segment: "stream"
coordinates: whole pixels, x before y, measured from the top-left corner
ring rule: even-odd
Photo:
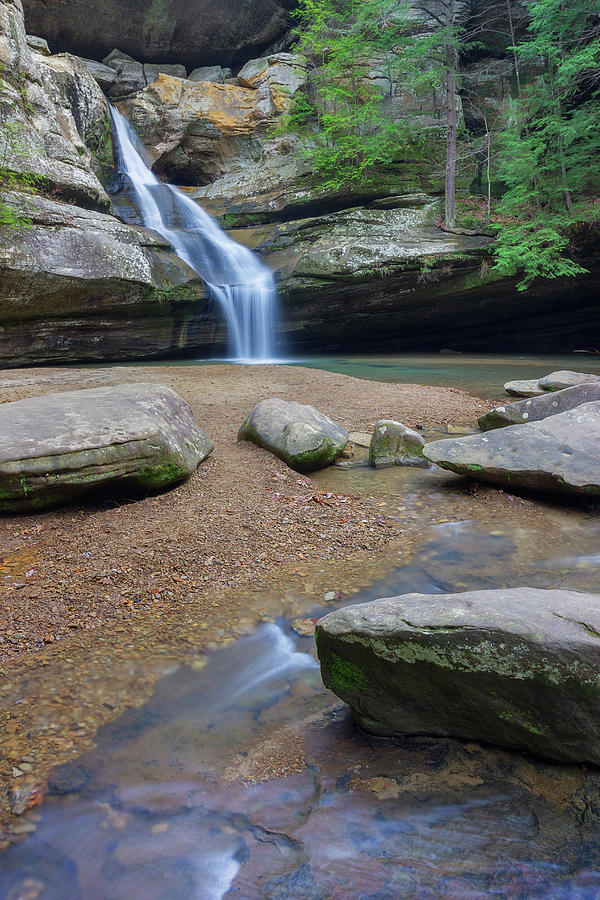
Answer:
[[[565,900],[591,900],[600,896],[600,771],[580,766],[560,766],[513,752],[450,739],[410,738],[398,740],[378,739],[357,731],[346,708],[322,686],[311,633],[312,620],[338,606],[411,591],[430,593],[514,586],[557,587],[600,593],[600,520],[595,511],[569,505],[544,505],[553,527],[541,529],[534,515],[529,521],[472,503],[454,475],[437,470],[394,468],[376,471],[360,466],[330,468],[314,476],[322,490],[375,496],[387,516],[418,521],[433,504],[439,523],[425,528],[419,548],[384,577],[350,597],[340,583],[319,602],[295,598],[295,620],[269,615],[248,635],[209,651],[192,666],[172,666],[157,683],[149,701],[99,730],[95,748],[53,771],[46,802],[22,815],[24,839],[0,856],[0,899],[5,900],[230,900],[319,900],[323,898],[454,900],[488,897]],[[255,596],[255,608],[277,608],[277,597]],[[44,686],[52,690],[52,671],[45,669]]]

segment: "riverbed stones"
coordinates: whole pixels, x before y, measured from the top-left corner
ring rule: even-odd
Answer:
[[[324,684],[349,705],[358,724],[374,734],[389,736],[423,734],[477,740],[528,751],[563,762],[600,762],[600,596],[557,590],[522,589],[488,590],[443,595],[409,594],[342,608],[317,622],[316,639]]]
[[[426,458],[445,469],[480,480],[512,488],[525,488],[541,491],[592,496],[600,494],[600,401],[594,401],[535,422],[498,429],[478,435],[433,442],[426,445],[424,452]]]
[[[486,431],[507,426],[543,420],[549,416],[555,415],[577,407],[585,403],[600,400],[600,383],[585,383],[555,392],[547,392],[539,396],[496,407],[478,419],[478,423],[481,430]]]
[[[543,377],[539,381],[539,386],[546,391],[558,391],[581,384],[600,383],[600,376],[587,373],[581,373],[569,370],[560,370]]]
[[[188,477],[213,449],[212,441],[195,422],[190,407],[170,388],[160,385],[140,383],[52,394],[0,405],[0,512],[36,511],[68,500],[92,489],[117,486],[143,490],[157,490],[179,482]]]
[[[423,449],[425,442],[422,436],[402,423],[392,420],[381,420],[376,423],[369,450],[369,463],[372,467],[405,466],[428,467],[429,463],[423,456]]]
[[[238,440],[248,440],[272,452],[293,469],[300,472],[308,472],[323,468],[333,463],[345,448],[349,436],[347,431],[310,405],[303,405],[293,401],[286,401],[276,398],[271,398],[259,402],[240,428],[238,434]]]

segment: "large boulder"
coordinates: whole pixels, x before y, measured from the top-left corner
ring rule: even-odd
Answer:
[[[427,459],[446,469],[484,481],[512,488],[528,488],[534,490],[587,495],[600,495],[600,401],[594,401],[530,424],[517,425],[467,437],[432,442],[426,445],[424,452]]]
[[[585,403],[600,400],[600,384],[586,383],[573,387],[554,392],[546,392],[539,396],[496,407],[479,418],[478,423],[482,431],[486,431],[507,426],[543,420],[549,416],[555,415],[577,407]]]
[[[248,440],[272,452],[294,469],[300,472],[308,472],[323,468],[331,464],[344,449],[348,440],[348,432],[312,406],[276,399],[267,399],[258,403],[250,415],[239,429],[238,440]]]
[[[369,448],[369,462],[372,467],[399,466],[428,467],[429,463],[423,456],[424,440],[420,434],[401,423],[393,420],[380,420],[376,424]]]
[[[581,373],[569,370],[561,370],[549,374],[539,380],[539,384],[542,389],[546,391],[558,391],[581,384],[600,383],[600,375]]]
[[[48,39],[53,50],[68,50],[93,59],[101,59],[117,45],[138,60],[182,63],[191,67],[200,65],[227,64],[247,59],[268,47],[282,35],[290,25],[286,9],[292,5],[286,0],[225,0],[219,3],[209,0],[120,0],[69,0],[67,12],[61,3],[45,3],[38,0],[23,0],[29,30]]]
[[[537,397],[545,393],[544,389],[540,386],[539,380],[535,379],[527,379],[525,380],[518,380],[509,382],[504,385],[505,391],[512,396],[527,398]]]
[[[190,407],[170,388],[153,384],[132,384],[52,394],[0,405],[0,508],[1,512],[34,511],[66,501],[94,488],[120,486],[146,490],[160,489],[183,480],[212,452],[213,444],[195,422]]]
[[[477,740],[528,751],[565,762],[588,761],[600,764],[600,597],[566,591],[521,588],[440,595],[410,594],[347,607],[326,616],[317,623],[316,638],[324,683],[350,706],[359,726],[379,735],[423,734]]]

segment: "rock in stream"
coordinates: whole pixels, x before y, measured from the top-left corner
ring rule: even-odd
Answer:
[[[600,764],[600,596],[565,591],[519,588],[507,590],[487,590],[445,595],[411,594],[350,606],[329,614],[317,623],[316,637],[324,684],[349,705],[358,724],[372,733],[389,736],[418,735],[451,736],[519,749],[564,762],[588,761]]]

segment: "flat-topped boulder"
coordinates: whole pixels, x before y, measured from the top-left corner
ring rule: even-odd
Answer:
[[[578,385],[593,383],[600,383],[600,376],[592,374],[582,373],[569,370],[560,370],[543,377],[539,381],[539,387],[546,391],[558,391]]]
[[[239,430],[237,439],[250,441],[272,452],[295,470],[301,472],[308,472],[323,468],[333,463],[345,448],[349,436],[347,431],[311,406],[274,398],[270,398],[259,402]]]
[[[358,724],[372,733],[389,736],[412,735],[451,736],[525,750],[559,761],[600,763],[600,596],[565,591],[520,588],[439,595],[411,594],[350,606],[324,616],[316,625],[316,639],[324,684],[349,705]]]
[[[424,439],[420,434],[402,423],[392,420],[380,420],[376,424],[369,451],[369,464],[374,467],[383,467],[396,465],[401,466],[428,467],[429,463],[423,456]]]
[[[577,407],[585,403],[600,400],[600,383],[585,383],[555,392],[546,392],[542,395],[508,404],[499,406],[480,417],[478,423],[481,430],[485,431],[517,424],[525,424],[529,422],[540,421],[546,418]]]
[[[547,492],[588,495],[600,495],[600,400],[583,404],[573,409],[527,424],[515,425],[478,435],[432,442],[426,445],[423,453],[427,459],[445,469],[483,481],[512,488],[524,488]]]
[[[538,380],[518,380],[506,383],[504,386],[505,391],[511,396],[524,397],[526,398],[539,396],[545,393],[543,388],[541,388]]]
[[[194,420],[191,409],[172,389],[161,385],[140,383],[56,393],[0,405],[0,512],[36,511],[71,499],[92,489],[117,486],[141,490],[157,490],[182,481],[191,474],[213,449],[211,440]]]

